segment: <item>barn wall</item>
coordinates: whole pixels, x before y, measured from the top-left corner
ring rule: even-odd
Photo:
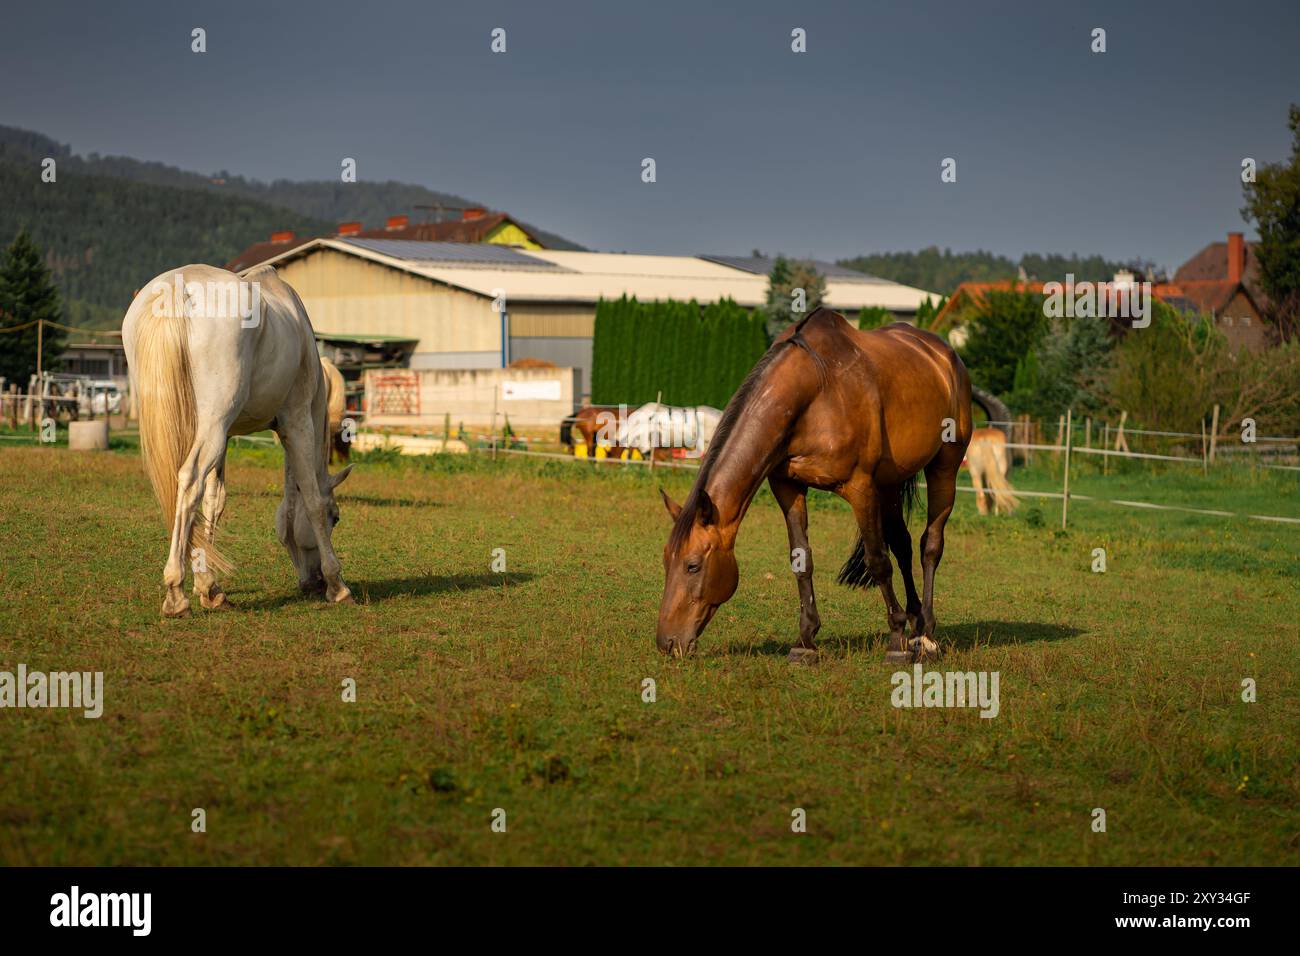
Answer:
[[[569,368],[537,369],[493,369],[368,370],[365,376],[367,427],[380,430],[387,428],[440,430],[449,414],[453,430],[462,422],[469,426],[490,426],[495,410],[499,427],[507,414],[512,425],[556,426],[575,408],[574,370]],[[552,397],[540,397],[526,390],[540,388],[553,390]]]
[[[390,335],[418,339],[413,365],[475,367],[500,363],[500,323],[489,298],[454,289],[408,273],[330,249],[320,249],[278,266],[279,273],[303,298],[315,330],[342,335]]]
[[[483,241],[491,243],[511,245],[529,249],[542,249],[541,245],[531,239],[519,226],[507,221],[502,223],[489,232]]]

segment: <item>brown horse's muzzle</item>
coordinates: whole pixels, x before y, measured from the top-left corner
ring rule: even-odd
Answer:
[[[661,634],[657,636],[657,645],[660,652],[666,655],[678,658],[684,658],[694,655],[698,642],[698,637],[693,635],[687,636],[665,636]]]

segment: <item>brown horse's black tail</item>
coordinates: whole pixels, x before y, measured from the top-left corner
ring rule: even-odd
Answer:
[[[862,539],[859,535],[852,553],[842,568],[837,579],[840,584],[852,587],[870,588],[877,583],[871,573],[866,562]],[[905,515],[909,519],[917,497],[917,476],[914,475],[903,483],[899,490],[903,503]]]

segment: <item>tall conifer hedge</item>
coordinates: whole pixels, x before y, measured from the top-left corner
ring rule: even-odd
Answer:
[[[768,345],[764,318],[759,310],[746,310],[728,298],[702,307],[695,300],[640,303],[634,297],[597,303],[593,346],[592,401],[596,404],[627,404],[633,406],[653,401],[662,389],[664,403],[674,405],[711,405],[722,409],[750,369],[764,353]]]

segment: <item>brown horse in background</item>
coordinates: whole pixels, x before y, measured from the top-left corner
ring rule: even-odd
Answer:
[[[689,655],[718,607],[733,596],[739,579],[734,548],[739,526],[764,479],[784,512],[801,602],[800,635],[790,660],[816,661],[815,636],[820,626],[813,590],[813,562],[807,541],[807,488],[830,490],[850,503],[859,528],[859,543],[838,577],[841,583],[856,586],[881,585],[890,631],[886,661],[910,661],[940,654],[934,638],[934,579],[944,548],[944,528],[955,500],[957,474],[972,433],[971,389],[967,370],[951,347],[939,337],[899,322],[867,333],[857,330],[838,313],[821,308],[781,334],[731,399],[688,498],[680,507],[660,491],[675,523],[664,551],[666,581],[658,619],[657,644],[662,653]],[[921,470],[927,478],[928,516],[921,542],[924,598],[918,598],[912,574],[912,543],[904,512]],[[893,589],[890,550],[899,563],[907,605],[901,607]],[[910,619],[914,631],[908,642],[904,630]]]
[[[574,446],[580,443],[586,445],[588,458],[594,459],[598,438],[602,438],[607,451],[621,450],[616,438],[621,434],[627,411],[627,406],[588,405],[579,409],[569,421]],[[577,436],[581,437],[581,442],[577,441]]]
[[[566,423],[569,427],[568,443],[585,445],[588,459],[595,461],[598,444],[605,449],[607,462],[612,463],[620,461],[626,455],[630,456],[633,449],[629,446],[619,444],[618,438],[623,432],[628,413],[636,410],[627,406],[588,405],[579,409]],[[655,461],[667,462],[672,460],[672,448],[656,447],[651,450]],[[567,441],[562,433],[561,442]]]

